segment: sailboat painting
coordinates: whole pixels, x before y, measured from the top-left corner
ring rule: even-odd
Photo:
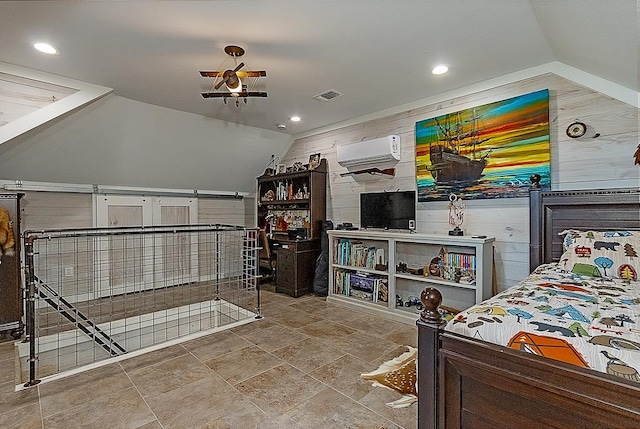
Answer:
[[[549,189],[550,185],[549,95],[548,89],[447,114],[417,122],[415,131],[416,145],[416,177],[419,202],[448,200],[452,192],[467,199],[526,197],[531,184],[530,175],[540,174],[542,189]]]

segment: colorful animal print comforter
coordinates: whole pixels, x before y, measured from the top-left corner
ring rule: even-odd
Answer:
[[[539,266],[529,277],[516,285],[486,301],[460,313],[447,324],[446,330],[489,342],[611,374],[640,382],[640,282],[586,276],[564,271],[555,263]]]

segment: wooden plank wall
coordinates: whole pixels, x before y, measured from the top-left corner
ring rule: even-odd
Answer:
[[[60,228],[89,228],[93,226],[92,213],[92,195],[80,193],[42,192],[27,191],[21,201],[21,220],[22,224],[21,231],[32,230]]]
[[[60,228],[91,228],[93,224],[93,194],[77,193],[49,192],[39,192],[27,191],[21,201],[21,231]],[[63,290],[68,296],[72,295],[93,292],[93,283],[85,281],[93,275],[86,269],[93,266],[93,250],[82,247],[84,243],[81,239],[79,243],[74,243],[76,254],[61,252],[62,256],[56,254],[55,250],[46,256],[46,263],[48,267],[48,276],[56,280],[55,286]],[[198,223],[236,225],[245,225],[245,207],[248,203],[252,208],[255,202],[251,197],[240,200],[216,199],[203,199],[198,200]],[[71,274],[61,273],[62,267],[74,268]],[[207,264],[201,262],[200,269],[206,269]],[[62,242],[60,250],[67,244]],[[74,252],[70,248],[66,252]],[[248,225],[254,225],[252,220]]]
[[[79,193],[47,192],[39,192],[27,191],[21,201],[22,219],[22,226],[21,231],[30,230],[58,228],[89,228],[93,226],[93,220],[92,195]],[[253,226],[253,206],[255,202],[252,196],[237,200],[221,199],[210,199],[202,198],[198,200],[198,223],[237,225],[246,225]],[[247,207],[249,207],[249,219],[247,219]]]
[[[249,198],[242,199],[198,199],[198,223],[209,224],[244,225],[252,226],[254,222],[247,224],[245,218],[245,212],[246,200],[250,199],[253,206],[254,201]]]
[[[638,143],[638,109],[553,74],[545,74],[540,76],[384,117],[298,139],[294,142],[282,161],[290,166],[294,161],[307,161],[310,154],[319,152],[329,162],[329,178],[327,186],[327,218],[336,224],[346,222],[359,223],[359,193],[389,190],[415,190],[415,123],[428,118],[545,89],[550,90],[550,121],[552,189],[574,189],[636,187],[640,185],[640,169],[633,161],[633,154]],[[467,235],[478,234],[496,237],[495,258],[499,291],[503,290],[528,275],[529,208],[527,198],[488,200],[467,200],[463,227]],[[338,164],[336,158],[336,146],[384,136],[397,133],[402,138],[402,155],[393,178],[378,176],[339,176],[347,170]],[[417,230],[424,233],[445,233],[449,230],[447,202],[420,203],[417,208]],[[576,118],[589,125],[589,133],[581,139],[569,139],[564,130]],[[600,133],[599,138],[593,138],[594,133]]]

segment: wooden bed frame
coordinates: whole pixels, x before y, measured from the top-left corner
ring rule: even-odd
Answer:
[[[444,331],[444,323],[437,309],[443,298],[436,289],[428,288],[423,291],[421,298],[425,307],[418,322],[418,428],[469,428],[477,429],[490,428],[640,428],[640,384],[603,373],[544,358]],[[640,229],[640,189],[621,189],[578,191],[544,191],[532,189],[530,195],[530,268],[559,259],[562,252],[562,239],[557,233],[567,228],[600,230],[613,229]]]

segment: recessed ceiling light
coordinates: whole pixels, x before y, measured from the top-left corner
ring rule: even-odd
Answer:
[[[284,130],[288,127],[284,124],[278,124],[277,127],[277,129],[282,130]]]
[[[39,42],[34,44],[34,48],[43,53],[51,55],[59,55],[60,51],[56,48],[50,44],[44,43]]]
[[[289,119],[293,122],[297,122],[301,121],[301,118],[298,116],[293,116]]]
[[[448,70],[448,66],[444,65],[439,65],[435,67],[434,67],[431,72],[434,75],[441,75],[447,72]]]

